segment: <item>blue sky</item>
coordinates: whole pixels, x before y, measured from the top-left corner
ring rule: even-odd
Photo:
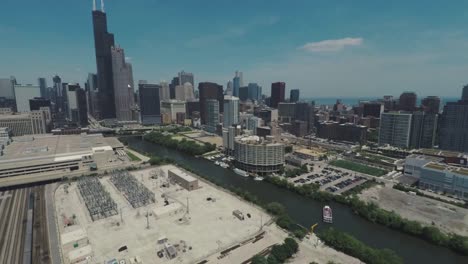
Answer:
[[[224,85],[233,77],[235,69],[244,72],[244,82],[257,82],[262,85],[265,93],[269,94],[271,82],[286,81],[288,89],[299,88],[304,97],[367,97],[388,94],[397,95],[404,91],[416,91],[419,95],[460,96],[462,84],[468,83],[468,1],[445,1],[375,1],[249,0],[185,0],[106,0],[105,7],[108,17],[109,31],[115,34],[116,42],[122,46],[133,65],[135,81],[142,79],[153,81],[169,80],[180,70],[193,72],[197,81],[214,81]],[[91,21],[92,0],[22,0],[2,0],[2,15],[0,19],[0,77],[15,75],[20,83],[31,83],[41,76],[50,77],[57,72],[66,81],[83,83],[88,72],[95,72],[94,46]]]

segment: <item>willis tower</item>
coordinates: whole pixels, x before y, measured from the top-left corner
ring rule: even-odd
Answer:
[[[99,119],[111,119],[116,118],[116,111],[114,97],[113,73],[112,66],[112,58],[111,49],[114,45],[114,34],[107,32],[107,19],[106,14],[104,11],[104,2],[101,0],[101,10],[96,10],[96,0],[93,0],[93,9],[92,14],[95,45],[98,85],[98,91],[99,111],[97,112]]]

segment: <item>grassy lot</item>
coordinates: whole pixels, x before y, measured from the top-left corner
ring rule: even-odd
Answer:
[[[126,153],[130,158],[132,161],[140,161],[142,160],[131,152],[127,151],[126,152]]]
[[[384,175],[388,172],[385,170],[368,166],[361,164],[349,161],[343,160],[334,160],[336,161],[331,161],[330,164],[331,165],[354,171],[379,177]]]

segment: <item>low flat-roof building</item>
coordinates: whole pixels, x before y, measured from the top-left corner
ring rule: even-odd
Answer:
[[[72,172],[88,172],[92,169],[107,167],[114,168],[124,166],[123,162],[119,162],[115,151],[123,148],[123,145],[114,138],[104,138],[101,134],[63,135],[56,135],[47,134],[41,135],[14,137],[11,143],[4,150],[4,155],[0,157],[0,186],[4,186],[56,179],[68,176]]]
[[[189,191],[193,190],[198,189],[198,179],[186,172],[178,168],[173,168],[168,170],[168,177],[173,180],[178,184]]]

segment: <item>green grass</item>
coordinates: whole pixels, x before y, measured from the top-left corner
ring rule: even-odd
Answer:
[[[131,152],[127,151],[126,152],[126,153],[130,158],[132,161],[140,161],[142,160]]]
[[[331,165],[354,171],[379,177],[384,175],[388,172],[382,169],[376,168],[361,164],[349,161],[343,160],[334,160],[336,161],[331,161],[330,164]]]

